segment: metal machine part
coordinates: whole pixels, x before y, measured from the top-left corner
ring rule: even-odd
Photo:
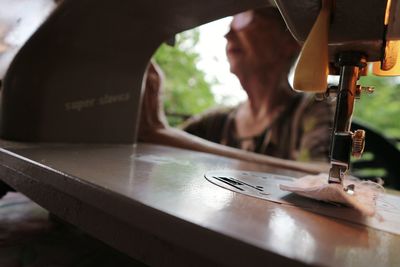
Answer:
[[[365,1],[361,0],[349,1],[335,0],[332,10],[328,44],[329,60],[334,67],[330,68],[330,74],[338,75],[337,69],[340,69],[340,77],[339,86],[330,86],[325,93],[318,94],[316,98],[322,100],[334,95],[337,100],[331,143],[330,157],[331,167],[329,174],[329,182],[343,184],[343,179],[349,168],[350,156],[360,157],[364,148],[365,132],[358,130],[354,132],[350,132],[351,120],[355,99],[359,99],[362,92],[372,93],[374,89],[370,87],[363,87],[357,84],[359,76],[366,73],[366,62],[380,61],[384,64],[382,69],[390,68],[396,63],[396,53],[389,53],[387,48],[393,48],[396,41],[400,39],[400,22],[398,9],[400,5],[400,0],[389,0],[385,1],[377,0]],[[321,0],[292,1],[288,0],[275,0],[293,36],[301,43],[305,41],[321,7]]]
[[[346,52],[340,54],[337,62],[340,69],[340,79],[337,94],[336,112],[335,113],[332,138],[330,155],[331,163],[331,168],[329,174],[329,183],[338,183],[342,184],[345,175],[349,169],[350,159],[350,155],[354,146],[354,155],[360,156],[362,152],[365,134],[359,131],[355,135],[350,131],[351,121],[356,96],[359,95],[360,88],[357,84],[362,69],[366,67],[366,58],[362,53],[356,52]]]
[[[336,55],[346,51],[360,51],[366,56],[368,61],[380,61],[383,57],[383,50],[386,40],[400,40],[400,22],[398,9],[400,5],[400,0],[394,0],[387,1],[377,0],[366,1],[362,0],[344,1],[336,0],[332,12],[332,17],[329,34],[329,42],[328,40],[330,60],[334,61]],[[283,16],[289,29],[298,42],[302,43],[305,41],[320,10],[321,0],[305,0],[301,1],[283,0],[275,0],[275,1]],[[384,26],[385,16],[389,18],[387,27]]]
[[[280,203],[285,202],[284,199],[291,193],[279,189],[279,185],[293,182],[295,178],[286,176],[273,174],[250,171],[230,170],[216,170],[212,171],[208,171],[203,176],[210,182],[223,188],[242,194],[262,199]]]

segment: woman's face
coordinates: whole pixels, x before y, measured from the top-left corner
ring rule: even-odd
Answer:
[[[254,72],[261,68],[273,68],[273,64],[280,60],[285,60],[283,52],[286,50],[287,43],[287,39],[284,35],[289,34],[282,27],[275,16],[265,17],[251,11],[247,11],[234,16],[230,26],[230,30],[226,35],[227,42],[226,51],[228,60],[230,64],[231,72],[239,76],[250,72]]]

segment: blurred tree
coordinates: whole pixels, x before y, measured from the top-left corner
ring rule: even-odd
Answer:
[[[360,100],[356,103],[354,115],[357,118],[370,125],[388,137],[400,139],[400,81],[398,78],[386,77],[380,77],[369,75],[371,76],[361,77],[361,84],[367,86],[375,86],[375,91],[372,95],[364,94],[362,95]]]
[[[197,68],[196,65],[201,56],[194,49],[199,39],[199,32],[197,29],[181,33],[176,36],[176,42],[174,47],[165,44],[161,45],[154,56],[155,59],[165,73],[164,106],[169,121],[172,126],[176,126],[184,120],[180,115],[191,115],[199,113],[211,107],[217,103],[211,90],[211,86],[216,83],[216,80],[209,82],[205,79],[205,73]]]

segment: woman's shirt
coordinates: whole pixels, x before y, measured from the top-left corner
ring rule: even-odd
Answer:
[[[329,159],[329,148],[333,116],[333,110],[331,105],[325,102],[320,102],[308,95],[300,94],[291,100],[291,101],[280,115],[267,127],[260,133],[254,136],[244,138],[240,138],[236,132],[235,115],[239,107],[229,108],[221,108],[215,109],[198,116],[193,117],[186,122],[182,130],[213,142],[237,148],[244,148],[249,151],[285,159],[304,161],[322,161],[327,162]]]

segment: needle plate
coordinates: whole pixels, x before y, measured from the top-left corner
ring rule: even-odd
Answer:
[[[291,193],[279,189],[279,184],[286,184],[292,182],[296,178],[268,173],[234,170],[219,170],[215,171],[209,171],[204,175],[207,180],[216,185],[232,191],[250,196],[277,202],[282,202],[281,198]]]

